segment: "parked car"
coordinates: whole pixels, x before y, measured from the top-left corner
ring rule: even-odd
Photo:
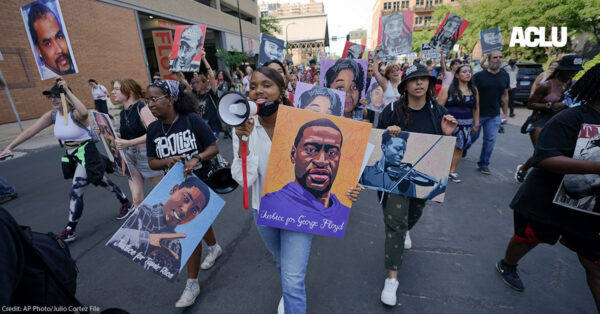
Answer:
[[[515,100],[523,103],[523,105],[526,105],[530,94],[531,88],[536,78],[544,71],[542,65],[538,63],[532,62],[517,62],[517,66],[519,70],[517,77],[517,86],[515,90]]]

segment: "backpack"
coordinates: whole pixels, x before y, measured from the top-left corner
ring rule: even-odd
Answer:
[[[0,207],[0,219],[6,222],[10,230],[16,237],[15,245],[17,252],[19,269],[14,270],[18,275],[18,283],[11,296],[11,305],[22,306],[62,306],[66,307],[73,306],[82,307],[81,303],[75,298],[76,282],[78,270],[67,245],[53,233],[40,233],[32,231],[29,227],[19,225],[9,213],[4,208]]]
[[[90,136],[92,141],[96,143],[100,141],[98,134],[89,127],[85,127],[82,123],[73,117],[72,112],[73,111],[69,111],[69,113],[68,113],[77,126],[81,128],[86,130]],[[55,122],[57,113],[57,110],[53,110],[51,114],[51,118],[53,122]]]

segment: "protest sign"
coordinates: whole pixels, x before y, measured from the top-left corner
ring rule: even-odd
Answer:
[[[203,24],[199,25],[180,25],[176,26],[174,42],[172,46],[171,57],[169,72],[198,72],[200,69],[200,65],[202,57],[201,54],[205,37],[206,25]]]
[[[294,95],[294,107],[332,115],[341,116],[343,115],[343,105],[345,101],[345,92],[305,83],[298,82]]]
[[[96,111],[92,111],[92,116],[95,123],[100,131],[100,136],[102,139],[103,144],[107,152],[108,157],[113,163],[115,173],[128,178],[131,180],[131,176],[125,157],[125,152],[122,150],[118,150],[116,146],[116,140],[118,137],[112,124],[112,120],[109,115]]]

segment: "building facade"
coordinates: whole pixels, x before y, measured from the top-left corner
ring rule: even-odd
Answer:
[[[168,64],[168,54],[176,25],[207,24],[204,46],[213,69],[219,68],[215,55],[216,49],[258,51],[260,35],[258,20],[258,4],[253,0],[239,0],[241,21],[238,20],[237,0],[183,0],[173,1],[149,0],[60,0],[60,6],[70,41],[73,55],[80,73],[66,75],[65,79],[78,97],[90,108],[94,107],[88,79],[93,78],[110,90],[110,80],[121,77],[131,77],[144,87],[149,85],[151,74]],[[37,69],[35,58],[30,47],[20,8],[32,0],[0,0],[0,24],[3,30],[0,40],[0,51],[5,59],[0,62],[0,68],[5,78],[20,118],[25,120],[39,117],[50,109],[49,103],[42,95],[42,91],[50,88],[55,82],[51,79],[42,81]],[[3,87],[0,91],[0,123],[15,122],[16,120]],[[240,21],[243,35],[240,39]]]
[[[367,45],[367,30],[363,28],[360,28],[349,32],[349,39],[351,42],[365,46]]]
[[[369,42],[369,49],[374,49],[377,45],[379,30],[381,17],[403,11],[414,10],[414,18],[413,31],[417,31],[428,30],[436,28],[437,24],[433,23],[432,18],[433,14],[438,7],[442,5],[458,5],[458,2],[454,0],[398,0],[376,0],[372,10],[372,16],[371,39]]]

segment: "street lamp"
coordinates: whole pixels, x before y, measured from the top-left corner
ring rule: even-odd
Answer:
[[[286,38],[286,55],[288,52],[288,27],[291,25],[297,24],[295,23],[291,23],[287,25],[286,26],[285,34]]]

